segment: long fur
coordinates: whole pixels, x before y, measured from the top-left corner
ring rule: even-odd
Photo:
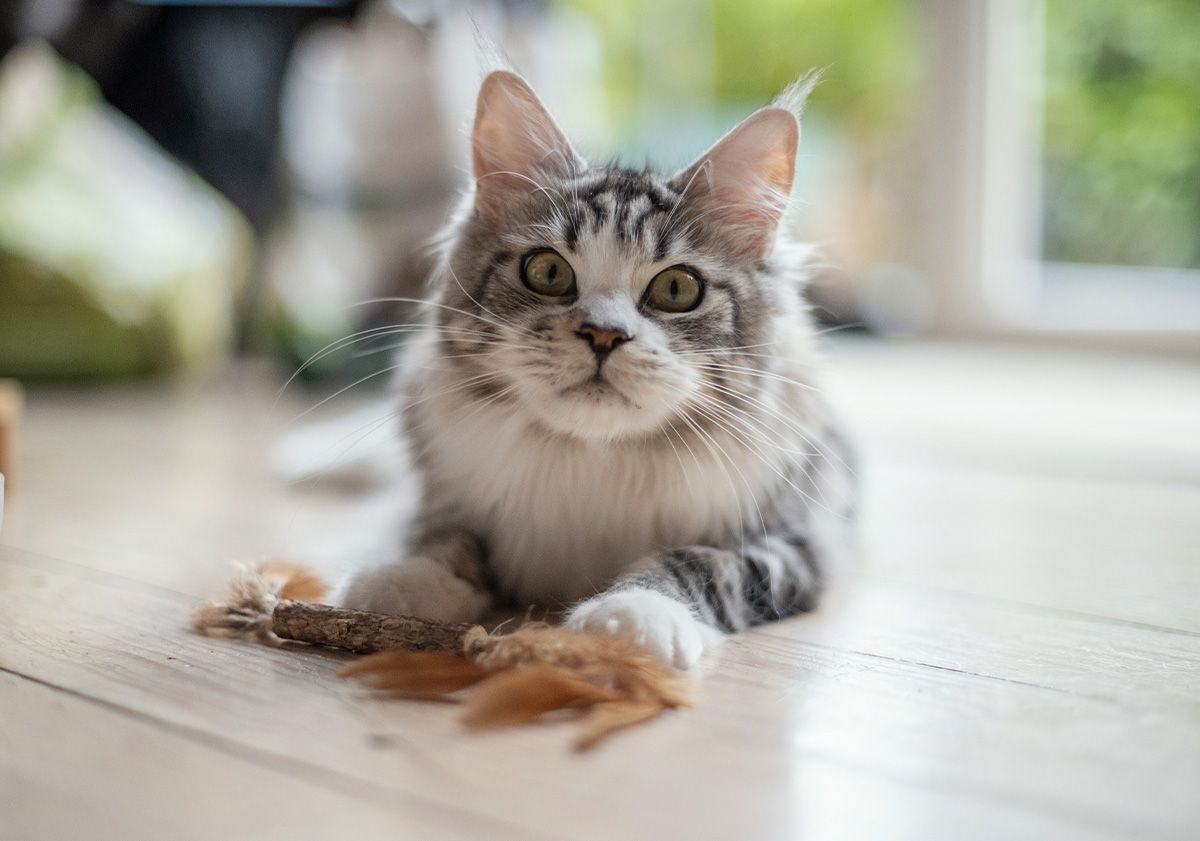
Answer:
[[[444,236],[425,327],[406,352],[400,384],[405,427],[424,488],[416,542],[397,563],[362,573],[343,592],[349,606],[462,620],[495,602],[569,609],[575,625],[628,632],[680,665],[689,665],[719,634],[812,608],[834,562],[849,546],[854,491],[848,451],[820,391],[814,333],[803,297],[807,248],[788,241],[778,225],[791,187],[799,112],[817,79],[811,74],[728,134],[693,165],[670,177],[616,166],[593,168],[581,159],[522,80],[504,70],[485,79],[473,137],[477,183]],[[704,280],[701,304],[690,312],[657,312],[645,302],[647,286],[659,271],[681,265]],[[537,295],[520,280],[523,258],[545,247],[556,250],[574,272],[576,291],[558,300]],[[630,339],[605,357],[597,357],[579,332],[586,323],[620,331]],[[458,533],[471,536],[470,547],[448,552],[438,542]],[[430,581],[437,568],[446,569],[444,582]]]

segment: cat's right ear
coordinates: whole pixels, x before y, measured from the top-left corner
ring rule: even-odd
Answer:
[[[486,77],[479,93],[472,138],[472,148],[476,212],[486,216],[500,215],[513,195],[542,190],[539,182],[547,174],[568,176],[586,169],[586,164],[573,148],[527,83],[517,75],[507,71],[495,71]]]
[[[760,259],[771,249],[777,227],[787,206],[795,172],[795,160],[799,138],[799,124],[794,112],[773,106],[758,110],[737,126],[689,167],[674,176],[673,182],[690,201],[708,209],[701,211],[711,224],[723,225],[735,232],[734,247],[747,259]]]

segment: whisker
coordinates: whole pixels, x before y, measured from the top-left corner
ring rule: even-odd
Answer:
[[[694,497],[694,489],[692,485],[690,473],[684,464],[677,447],[671,439],[669,435],[665,436],[667,442],[670,446],[679,464],[683,476],[689,492],[689,496]],[[668,419],[667,424],[667,429],[672,432],[687,446],[672,423]],[[701,467],[697,459],[697,468]],[[695,457],[693,452],[693,459]]]
[[[405,342],[399,342],[371,349],[359,351],[354,354],[355,359],[402,348],[409,343]],[[439,354],[437,359],[455,359],[490,356],[497,352],[493,349],[471,353],[451,354]],[[544,349],[528,345],[512,344],[505,344],[506,349],[527,350],[537,352],[543,351]],[[480,338],[492,338],[485,336],[480,336]]]
[[[678,416],[701,437],[717,448],[728,463],[737,473],[748,493],[762,523],[765,534],[766,528],[756,496],[753,489],[738,465],[715,439],[685,415]],[[717,463],[721,465],[735,498],[739,500],[739,510],[741,506],[740,495],[734,487],[728,469],[718,457]],[[739,538],[742,553],[745,553],[745,526],[743,517],[738,516]]]
[[[514,171],[494,171],[476,179],[476,183],[486,178],[501,175],[506,175],[519,177],[532,184],[536,187],[538,192],[541,192],[547,196],[558,212],[562,212],[561,207],[551,195],[551,192],[557,194],[560,199],[563,198],[562,193],[557,190],[553,190],[544,186],[534,179],[525,174]]]
[[[427,401],[438,397],[463,391],[474,385],[478,385],[503,376],[500,372],[489,372],[457,381],[450,387],[428,394],[422,394],[419,400],[410,400],[414,395],[403,395],[403,409],[406,411]]]
[[[772,437],[768,434],[769,428],[756,417],[750,413],[704,394],[696,394],[695,399],[703,401],[710,409],[719,411],[725,416],[744,424],[751,424],[754,436],[768,445],[774,450],[779,452],[808,458],[820,455],[820,453],[810,452],[786,446],[779,443],[778,436]]]
[[[400,367],[400,364],[395,364],[381,369],[358,379],[348,385],[341,388],[312,406],[296,415],[285,424],[285,427],[290,426],[336,397],[361,384],[381,375],[395,370]]]
[[[804,390],[820,394],[822,390],[810,384],[770,371],[763,371],[749,367],[713,362],[694,362],[696,367],[719,371],[744,374],[748,376],[757,376],[767,379],[771,379],[791,385]]]
[[[419,322],[410,322],[385,325],[365,329],[333,341],[317,351],[296,369],[277,391],[272,406],[273,410],[284,392],[298,376],[314,364],[329,355],[359,342],[405,332],[417,332],[423,329],[434,329],[454,331],[464,334],[475,334],[480,338],[493,338],[486,333],[469,328],[453,325],[435,325]]]
[[[390,325],[363,330],[329,343],[315,353],[299,366],[277,391],[272,409],[274,409],[287,387],[305,370],[325,356],[351,344],[373,338],[377,335],[387,335],[387,331],[391,330]]]
[[[748,345],[698,349],[687,349],[676,351],[677,355],[684,356],[699,356],[706,357],[711,355],[716,352],[738,351],[751,348],[768,347],[776,342],[767,342]],[[759,356],[763,356],[767,358],[778,359],[778,354],[757,354]],[[739,354],[739,356],[743,355],[752,356],[756,354]]]
[[[765,412],[783,424],[785,428],[789,430],[799,437],[804,444],[815,449],[815,454],[832,460],[852,475],[855,475],[853,468],[843,460],[836,451],[829,450],[808,437],[808,433],[814,431],[803,427],[799,426],[789,417],[758,399],[746,393],[720,385],[707,379],[706,385],[711,388],[733,397],[747,402]]]
[[[448,259],[445,262],[446,268],[449,272],[460,289],[475,305],[486,312],[498,321],[503,321],[500,317],[477,300],[467,291],[459,279]]]
[[[780,471],[776,467],[768,458],[768,453],[764,452],[761,448],[747,440],[741,439],[744,444],[754,450],[756,455],[781,478],[805,498],[832,514],[824,498],[819,501],[813,498],[799,488]],[[816,476],[820,476],[820,466],[811,460],[820,453],[806,454],[803,463],[794,457],[785,457],[784,460],[801,469],[808,476],[810,466],[817,470]],[[728,432],[736,438],[740,438],[735,431],[710,414],[706,414],[709,419],[721,426],[725,427]],[[771,450],[776,454],[784,454],[785,451],[768,441],[771,445]],[[717,401],[712,401],[713,405],[709,407],[710,409],[720,405]],[[818,484],[814,481],[814,490]]]
[[[427,330],[436,332],[443,330],[450,332],[457,338],[492,339],[489,334],[470,328],[464,328],[448,325],[415,324],[411,325],[401,324],[377,328],[380,332],[373,335],[362,337],[352,342],[348,342],[346,346],[368,340],[409,333],[419,333]],[[390,350],[394,350],[406,346],[411,340],[356,351],[351,355],[354,359]]]
[[[518,333],[533,336],[532,332],[524,328],[520,328],[515,325],[499,321],[494,321],[476,313],[472,313],[466,310],[431,300],[406,297],[402,296],[385,296],[366,300],[354,305],[359,306],[375,303],[406,302],[436,307],[472,318],[473,318],[501,329],[511,329]]]
[[[779,469],[767,455],[760,448],[748,441],[725,423],[697,406],[691,407],[742,444],[769,469],[807,501],[834,516],[839,516],[822,501],[814,498],[798,486]]]

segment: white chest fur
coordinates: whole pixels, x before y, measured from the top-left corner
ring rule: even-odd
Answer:
[[[671,445],[583,442],[543,434],[507,407],[456,406],[447,404],[427,407],[420,443],[427,455],[426,506],[434,516],[472,529],[487,540],[490,563],[502,592],[519,603],[558,608],[599,591],[627,566],[655,550],[719,539],[755,524],[755,498],[775,474],[761,458],[742,449],[728,437],[704,442],[675,439]],[[455,418],[453,423],[435,423],[438,418]]]

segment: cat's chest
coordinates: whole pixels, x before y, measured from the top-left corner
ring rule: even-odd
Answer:
[[[491,568],[502,591],[519,602],[559,607],[596,592],[632,563],[656,550],[714,540],[735,533],[754,504],[754,486],[765,479],[754,464],[741,465],[740,474],[707,452],[676,442],[676,448],[626,444],[586,444],[531,434],[528,428],[498,412],[430,430],[426,463],[428,500],[438,511],[477,532],[487,543]]]

